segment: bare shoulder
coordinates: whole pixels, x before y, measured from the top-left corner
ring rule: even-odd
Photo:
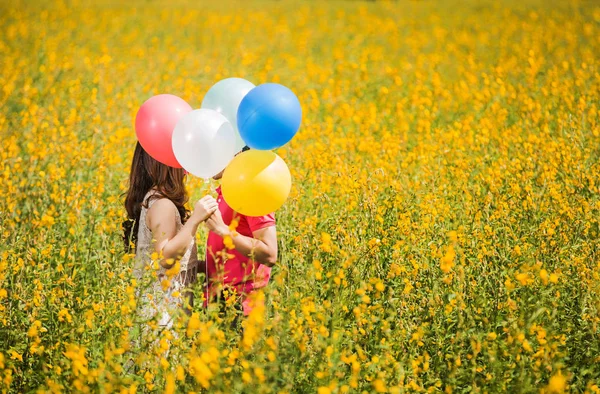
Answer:
[[[152,223],[174,220],[176,215],[177,209],[175,205],[172,201],[167,198],[161,198],[154,201],[152,205],[148,210],[146,218],[147,224],[149,228],[153,228]]]
[[[160,198],[155,200],[149,210],[149,212],[153,210],[157,211],[166,210],[171,210],[176,209],[175,205],[170,199],[166,198]]]

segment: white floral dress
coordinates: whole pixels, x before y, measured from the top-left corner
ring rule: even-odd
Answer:
[[[181,293],[185,287],[194,281],[196,276],[198,263],[196,241],[192,240],[180,261],[180,272],[171,278],[170,285],[167,290],[163,290],[162,283],[167,278],[166,269],[158,264],[158,269],[153,268],[151,256],[155,251],[152,233],[146,223],[147,211],[160,197],[151,198],[157,191],[151,190],[144,198],[139,220],[139,228],[137,236],[136,259],[134,274],[140,285],[148,283],[148,279],[156,272],[156,277],[148,287],[140,288],[138,294],[138,301],[140,305],[140,317],[146,320],[158,317],[159,326],[172,327],[172,316],[182,305],[183,299],[181,295],[174,296],[175,291]],[[181,230],[182,226],[179,211],[174,207],[176,215],[177,231]]]

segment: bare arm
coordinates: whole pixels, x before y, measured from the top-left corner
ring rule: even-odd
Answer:
[[[213,197],[207,196],[197,202],[193,213],[178,233],[177,230],[177,224],[176,207],[169,199],[161,199],[155,202],[149,210],[146,218],[148,227],[151,231],[156,242],[154,246],[157,253],[162,253],[163,259],[160,263],[164,268],[169,268],[173,265],[167,262],[168,259],[176,259],[181,257],[189,246],[190,242],[194,239],[198,226],[210,216],[217,208],[217,204]]]
[[[271,267],[276,263],[278,254],[276,226],[270,226],[253,232],[253,237],[245,236],[231,231],[227,225],[225,225],[218,209],[207,221],[207,227],[216,234],[222,237],[230,236],[232,240],[236,250],[246,256],[261,264]]]

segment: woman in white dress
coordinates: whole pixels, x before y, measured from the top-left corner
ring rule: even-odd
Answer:
[[[173,314],[182,306],[182,297],[178,294],[183,294],[186,286],[191,285],[199,271],[195,235],[200,224],[205,221],[214,213],[218,206],[214,198],[207,195],[195,203],[193,213],[189,213],[184,206],[188,199],[184,183],[185,171],[181,168],[173,168],[158,162],[145,152],[138,141],[133,157],[129,181],[129,188],[126,194],[125,205],[128,215],[128,220],[124,222],[124,239],[128,250],[134,244],[136,253],[134,273],[140,283],[152,282],[149,287],[139,289],[138,293],[139,313],[143,319],[157,319],[160,326],[171,327]],[[152,254],[158,257],[158,264],[153,264]],[[191,304],[191,295],[186,297]],[[180,267],[177,273],[177,263]]]

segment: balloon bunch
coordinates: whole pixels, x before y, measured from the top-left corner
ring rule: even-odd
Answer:
[[[242,78],[229,78],[218,82],[209,89],[199,109],[193,110],[189,104],[177,96],[162,94],[148,99],[140,108],[136,116],[135,126],[137,138],[146,152],[156,160],[171,167],[182,168],[196,176],[207,179],[224,171],[222,179],[222,194],[231,209],[248,216],[263,216],[280,208],[288,197],[291,187],[290,171],[284,161],[271,150],[282,146],[292,139],[300,127],[302,113],[299,101],[291,90],[279,84],[268,83],[257,86]],[[251,149],[239,154],[246,145]]]

